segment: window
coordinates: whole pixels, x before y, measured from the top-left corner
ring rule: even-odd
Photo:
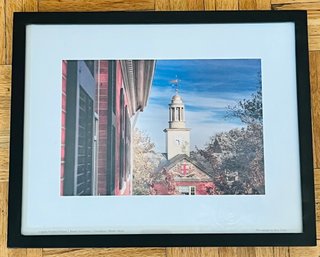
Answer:
[[[196,195],[196,187],[194,186],[178,186],[178,190],[181,195]]]
[[[94,75],[95,65],[95,61],[91,60],[88,60],[84,61],[86,64],[89,70],[93,77]]]
[[[234,182],[235,181],[235,177],[233,176],[228,176],[227,179],[227,181]]]
[[[191,186],[189,187],[190,189],[190,195],[195,195],[196,194],[196,190],[195,186]]]

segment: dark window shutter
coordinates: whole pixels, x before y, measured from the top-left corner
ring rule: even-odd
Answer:
[[[92,186],[93,164],[93,101],[90,97],[80,85],[79,95],[78,124],[78,145],[77,160],[78,158],[77,167],[77,178],[76,195],[92,195]]]
[[[107,146],[107,167],[106,176],[107,182],[106,195],[115,195],[115,170],[116,166],[115,163],[116,145],[117,141],[116,124],[116,105],[117,101],[116,96],[116,61],[108,61],[108,116],[107,135],[108,133]]]

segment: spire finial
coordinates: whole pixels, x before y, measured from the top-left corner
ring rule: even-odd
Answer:
[[[170,81],[170,84],[175,87],[175,92],[177,96],[178,94],[178,89],[179,83],[182,81],[178,79],[177,74],[175,79]]]

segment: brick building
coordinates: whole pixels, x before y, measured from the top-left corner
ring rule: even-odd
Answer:
[[[132,195],[131,134],[139,111],[143,111],[148,99],[154,72],[155,61],[149,60],[102,60],[98,61],[62,61],[62,95],[61,162],[60,191],[61,195]]]

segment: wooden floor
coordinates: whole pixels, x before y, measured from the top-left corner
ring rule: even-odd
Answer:
[[[20,11],[95,11],[118,10],[135,10],[152,11],[175,10],[255,10],[265,9],[286,10],[298,9],[308,10],[310,62],[310,72],[312,91],[312,106],[314,143],[315,189],[317,204],[318,233],[316,238],[320,239],[320,209],[319,205],[320,191],[320,109],[319,103],[320,99],[320,0],[270,0],[234,0],[0,0],[0,232],[0,257],[38,257],[42,256],[53,257],[111,257],[118,256],[157,257],[163,256],[174,257],[186,256],[195,257],[292,257],[320,257],[320,240],[317,247],[277,247],[255,248],[251,247],[239,248],[230,247],[208,248],[140,248],[118,249],[6,249],[7,207],[8,179],[8,157],[9,135],[10,99],[11,62],[12,18],[13,12]]]

